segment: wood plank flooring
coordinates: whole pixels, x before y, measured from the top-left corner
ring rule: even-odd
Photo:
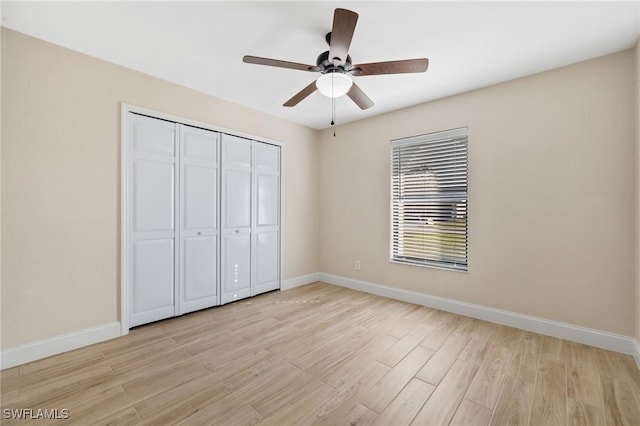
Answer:
[[[127,336],[2,371],[1,376],[2,424],[199,425],[465,425],[640,425],[640,374],[633,357],[321,283],[316,283],[286,291],[266,294],[254,298],[133,329]],[[7,420],[5,409],[32,409],[32,417],[40,409],[68,410],[69,418],[49,422],[43,419]]]

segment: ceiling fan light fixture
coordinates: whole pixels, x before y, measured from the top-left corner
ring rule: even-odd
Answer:
[[[346,74],[338,72],[330,72],[320,76],[316,81],[316,86],[320,93],[329,98],[337,98],[346,95],[349,91],[353,83],[352,79]]]

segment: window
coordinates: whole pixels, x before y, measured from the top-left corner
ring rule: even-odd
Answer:
[[[467,215],[468,211],[467,194],[467,127],[450,130],[407,138],[392,141],[391,168],[392,172],[391,253],[391,261],[419,265],[466,271],[468,257],[467,234]]]

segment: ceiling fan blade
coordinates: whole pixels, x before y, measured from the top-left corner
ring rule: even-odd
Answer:
[[[354,82],[351,87],[347,94],[347,96],[353,100],[362,110],[366,110],[374,105],[374,103]]]
[[[429,62],[427,58],[404,60],[361,64],[354,65],[349,72],[355,76],[379,75],[386,74],[415,73],[425,72],[427,70]]]
[[[243,57],[243,62],[248,63],[262,65],[292,69],[316,72],[321,70],[316,66],[292,62],[279,60],[247,55]]]
[[[311,94],[317,89],[315,80],[304,88],[290,99],[283,104],[283,106],[288,107],[292,107],[296,105],[301,101]]]
[[[336,61],[343,66],[347,58],[348,52],[355,29],[358,18],[358,14],[349,10],[337,8],[334,13],[333,25],[330,38],[329,60]]]

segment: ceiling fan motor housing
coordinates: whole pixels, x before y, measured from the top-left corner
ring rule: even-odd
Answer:
[[[317,66],[320,68],[320,72],[323,74],[334,72],[346,73],[351,70],[352,63],[350,55],[348,54],[344,64],[335,65],[329,58],[329,51],[325,51],[318,56],[316,62]]]

